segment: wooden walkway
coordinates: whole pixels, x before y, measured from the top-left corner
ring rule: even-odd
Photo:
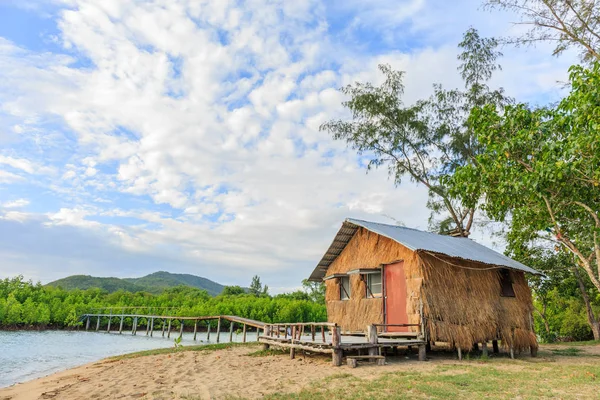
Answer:
[[[210,321],[217,321],[216,338],[216,342],[220,343],[221,327],[221,321],[227,321],[230,323],[229,336],[229,341],[232,341],[235,324],[242,325],[242,341],[246,342],[247,327],[255,328],[257,333],[257,340],[259,330],[264,329],[265,325],[263,322],[235,316],[226,315],[212,316],[188,317],[176,316],[117,313],[90,313],[81,315],[80,320],[85,322],[85,328],[87,332],[90,328],[91,322],[95,319],[96,324],[95,331],[100,331],[103,318],[107,326],[101,330],[111,333],[111,328],[120,334],[123,332],[123,326],[126,319],[132,319],[132,326],[131,335],[137,335],[139,325],[140,326],[145,325],[145,333],[149,336],[153,336],[155,331],[155,321],[163,322],[160,325],[162,338],[166,334],[167,338],[171,338],[172,326],[172,321],[179,321],[179,339],[183,336],[185,322],[189,322],[193,321],[193,341],[197,340],[197,335],[199,323],[206,321],[207,333],[207,339],[210,340],[211,330]],[[114,319],[118,324],[118,330],[116,324],[112,325]]]
[[[216,321],[216,343],[220,342],[222,321],[227,321],[229,325],[229,343],[233,340],[234,325],[242,325],[242,342],[246,342],[248,328],[255,329],[257,340],[267,349],[272,346],[290,350],[290,357],[294,359],[296,350],[318,353],[332,354],[333,365],[341,366],[343,354],[365,351],[372,356],[381,355],[382,349],[415,346],[419,348],[419,361],[425,361],[427,339],[420,333],[423,328],[419,325],[367,325],[365,332],[354,332],[350,334],[342,334],[339,326],[334,323],[303,323],[269,324],[263,322],[229,315],[188,317],[161,315],[150,315],[134,313],[88,313],[81,316],[80,320],[84,322],[86,331],[90,330],[91,323],[95,322],[95,331],[115,332],[122,333],[125,320],[131,319],[131,335],[137,335],[138,327],[145,327],[146,336],[153,336],[155,332],[155,324],[158,320],[162,337],[171,338],[173,321],[179,321],[179,338],[182,338],[186,322],[190,328],[193,322],[193,340],[197,340],[198,324],[206,322],[207,340],[210,340],[211,330],[211,321]],[[392,326],[410,326],[422,328],[419,332],[386,332]]]

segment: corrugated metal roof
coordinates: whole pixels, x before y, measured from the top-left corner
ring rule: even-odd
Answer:
[[[360,227],[393,240],[414,251],[424,251],[446,255],[451,257],[479,262],[495,266],[500,266],[523,271],[528,273],[542,275],[537,271],[523,264],[467,238],[446,236],[404,227],[353,219],[349,218],[345,220],[329,248],[311,275],[309,280],[320,281],[324,276],[329,266],[339,255]]]

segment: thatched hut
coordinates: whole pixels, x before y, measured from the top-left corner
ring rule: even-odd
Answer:
[[[424,329],[424,335],[430,342],[445,342],[456,348],[470,350],[474,344],[501,340],[502,346],[517,351],[531,349],[533,353],[538,347],[532,324],[532,298],[524,273],[540,274],[528,267],[467,238],[446,236],[403,227],[352,219],[346,219],[330,247],[309,278],[312,282],[325,280],[328,320],[341,326],[342,331],[364,331],[368,324],[382,324],[385,331],[412,332]],[[404,327],[397,325],[414,324],[420,326]]]

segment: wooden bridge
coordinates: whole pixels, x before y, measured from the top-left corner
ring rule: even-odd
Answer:
[[[122,334],[125,320],[132,319],[132,326],[131,335],[137,335],[138,327],[145,325],[145,334],[148,336],[153,336],[155,331],[155,322],[163,322],[160,324],[162,337],[170,338],[172,330],[172,321],[179,321],[179,339],[183,336],[184,327],[186,322],[193,322],[193,340],[196,341],[199,324],[206,321],[207,333],[207,340],[210,340],[211,328],[210,321],[217,321],[216,338],[216,342],[220,343],[221,327],[221,321],[229,321],[229,341],[232,342],[235,323],[242,326],[242,341],[246,343],[246,336],[248,327],[256,329],[258,339],[258,333],[260,329],[264,329],[265,323],[258,321],[240,317],[227,315],[211,316],[192,317],[157,315],[152,315],[128,313],[114,313],[90,313],[84,314],[80,317],[80,321],[85,321],[85,327],[86,331],[90,329],[91,322],[95,319],[96,324],[95,331],[100,331],[101,326],[101,322],[104,318],[107,327],[102,329],[110,334],[112,326],[115,332]],[[113,320],[116,320],[118,324],[118,331],[116,325],[112,325]]]
[[[162,337],[171,338],[173,320],[179,322],[178,338],[182,338],[186,322],[193,325],[193,341],[197,340],[198,325],[205,321],[207,330],[207,340],[210,340],[211,330],[211,321],[217,321],[216,333],[216,342],[220,343],[221,327],[223,321],[229,322],[229,343],[233,340],[234,325],[242,325],[242,342],[246,342],[248,328],[255,329],[257,341],[263,344],[263,348],[267,349],[271,346],[289,349],[291,358],[295,357],[296,350],[318,353],[332,354],[333,365],[340,366],[344,354],[367,352],[371,357],[380,357],[383,349],[418,346],[419,361],[425,361],[427,339],[419,332],[385,332],[390,326],[403,327],[420,325],[387,325],[375,324],[367,326],[365,332],[342,333],[338,324],[325,322],[307,323],[292,323],[270,324],[237,316],[225,315],[192,317],[108,312],[110,313],[88,313],[81,316],[80,320],[85,322],[86,331],[90,330],[91,325],[95,319],[95,331],[115,332],[122,333],[125,320],[130,318],[132,322],[131,335],[137,335],[139,326],[145,326],[145,334],[152,337],[155,332],[155,322],[159,321]],[[112,323],[115,319],[118,324],[118,329]],[[106,327],[100,325],[104,319]]]

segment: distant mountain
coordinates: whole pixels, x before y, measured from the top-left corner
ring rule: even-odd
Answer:
[[[179,286],[188,286],[205,290],[212,296],[220,294],[223,290],[224,286],[208,279],[190,274],[175,274],[163,271],[159,271],[140,278],[114,278],[94,277],[87,275],[75,275],[64,278],[48,283],[47,286],[61,287],[66,290],[79,289],[99,288],[111,292],[122,290],[132,292],[137,292],[144,291],[152,293],[159,293],[168,288]]]

